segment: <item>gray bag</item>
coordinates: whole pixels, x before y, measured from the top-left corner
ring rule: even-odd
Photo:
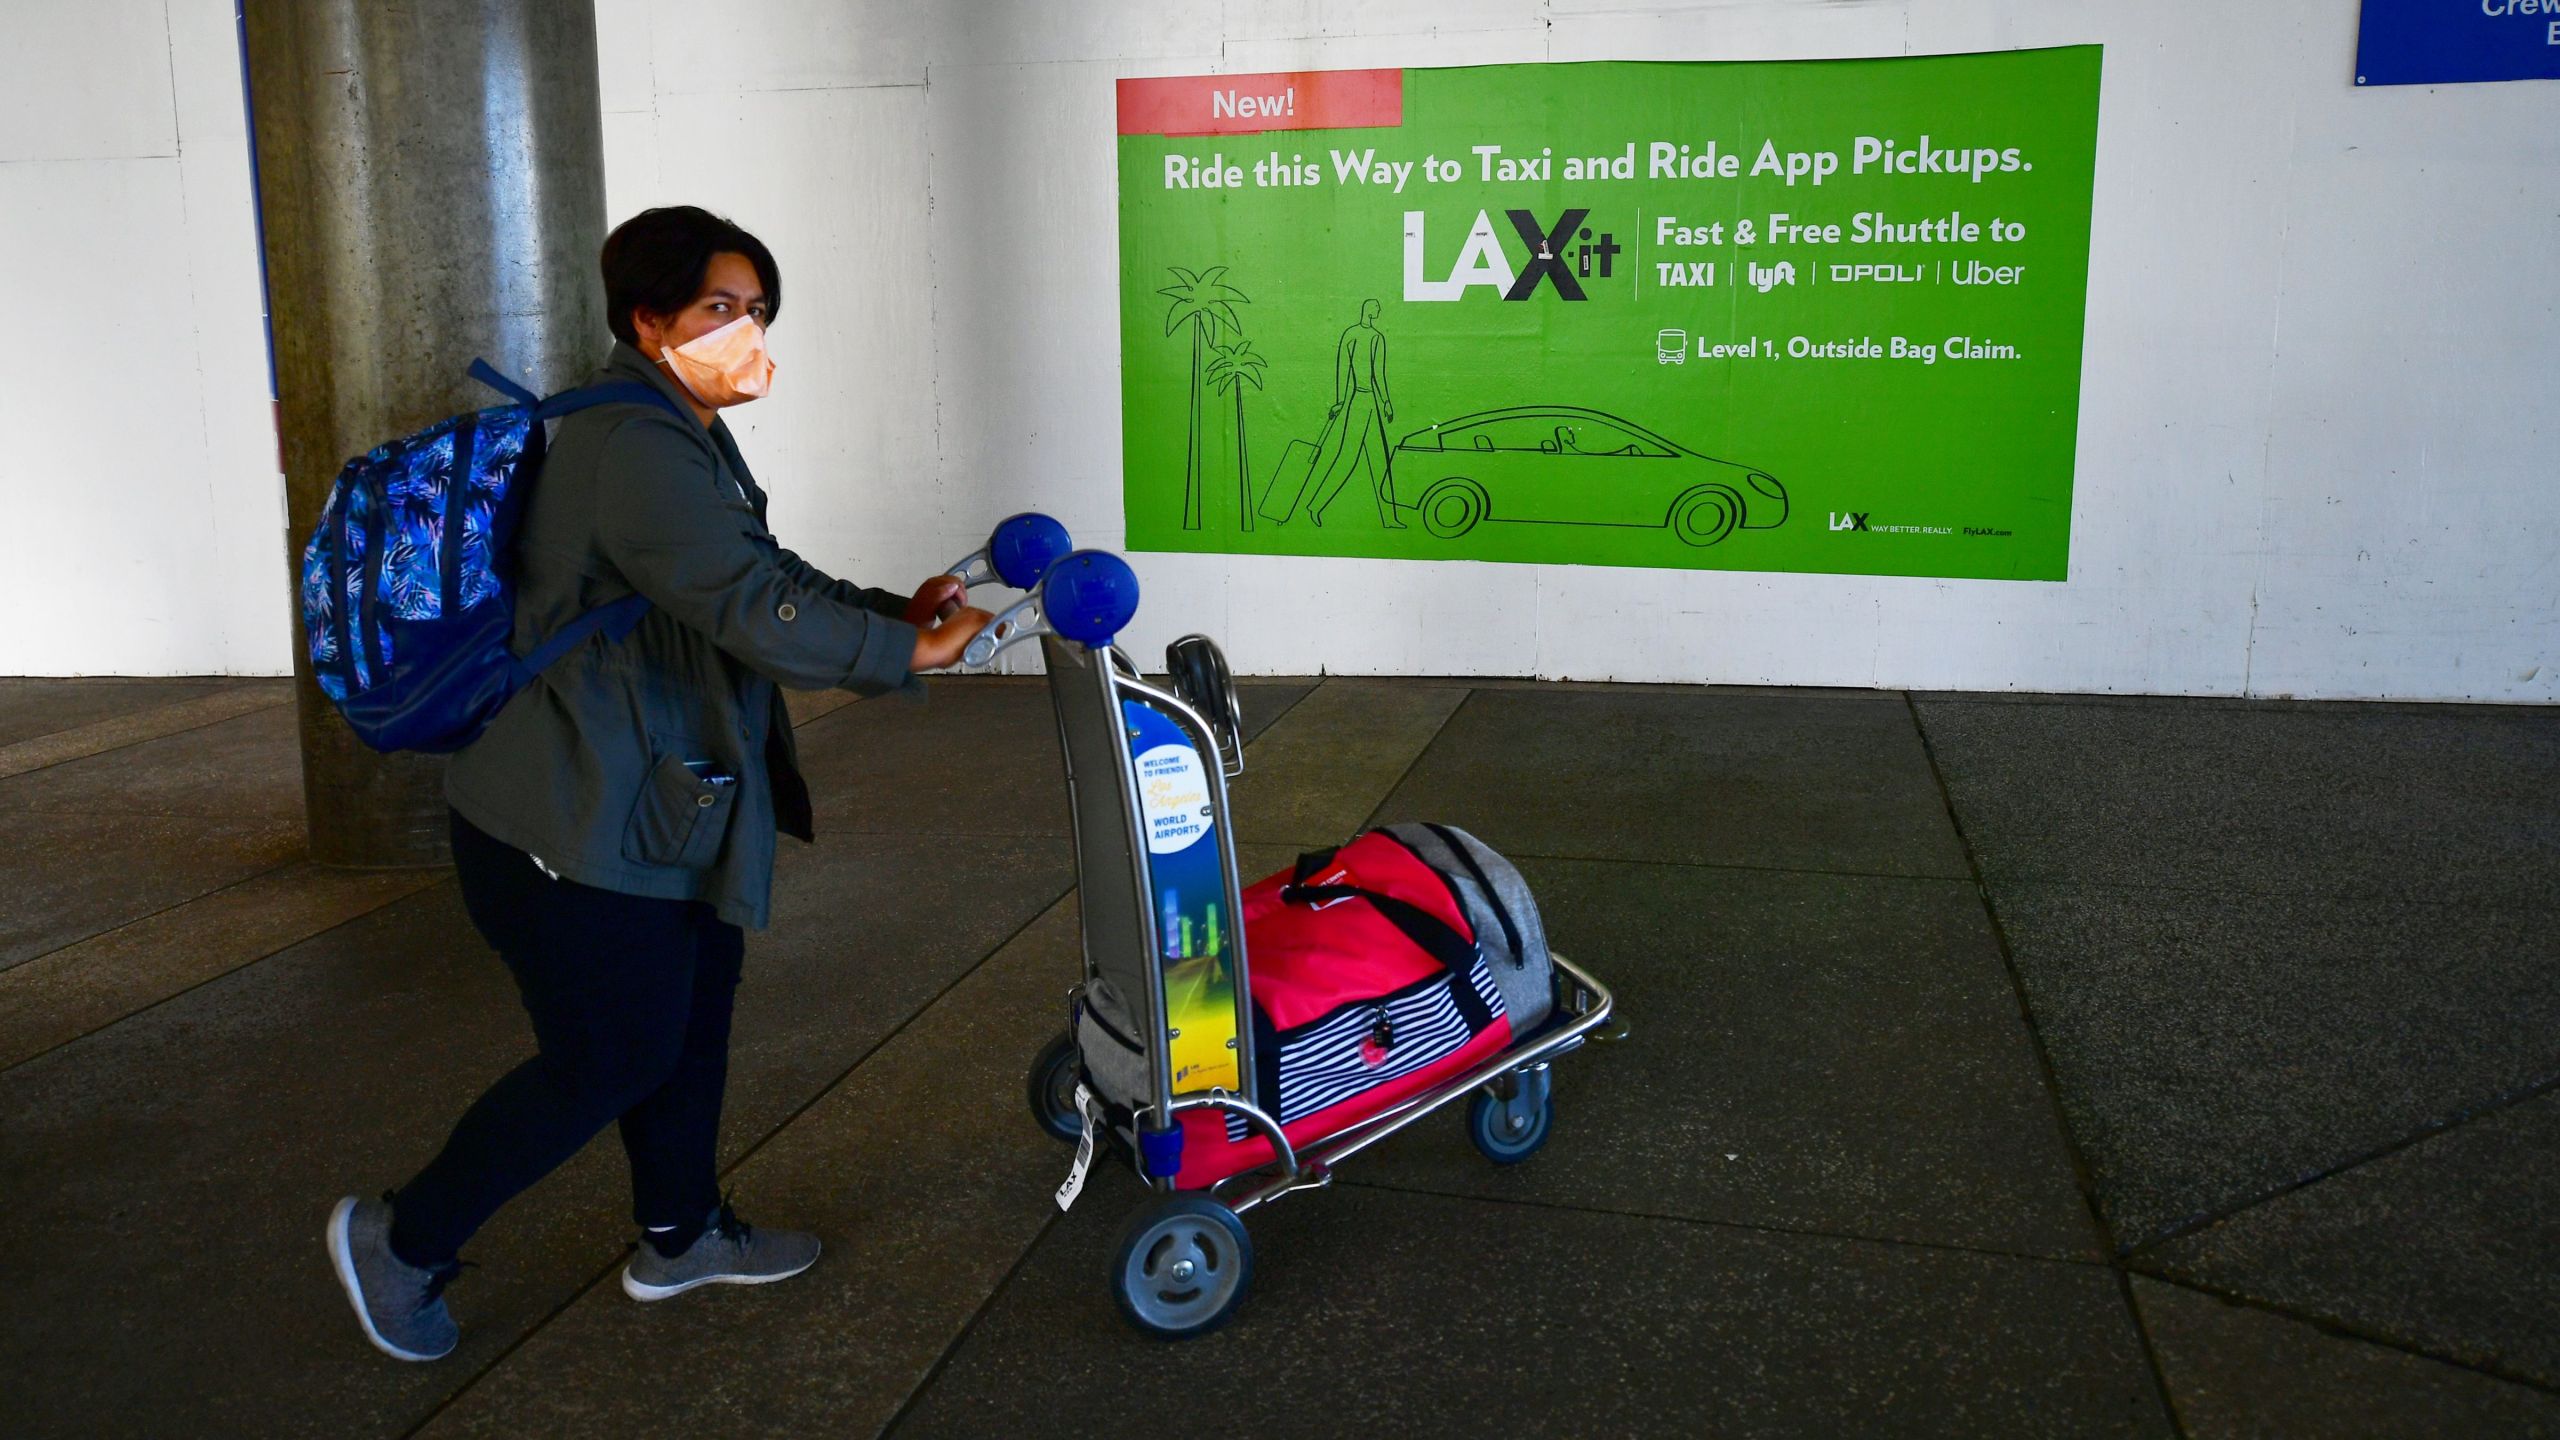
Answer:
[[[1096,977],[1086,985],[1076,1018],[1076,1037],[1086,1076],[1096,1096],[1111,1104],[1134,1110],[1152,1103],[1151,1061],[1136,1039],[1143,1028],[1133,1011],[1102,977]]]
[[[1464,830],[1437,824],[1400,824],[1382,827],[1383,832],[1403,844],[1448,881],[1457,894],[1497,988],[1501,991],[1513,1036],[1523,1036],[1542,1024],[1553,1010],[1552,961],[1536,904],[1524,879],[1504,857]]]

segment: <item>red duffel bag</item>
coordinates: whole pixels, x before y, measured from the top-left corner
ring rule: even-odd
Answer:
[[[1497,1055],[1511,1044],[1512,1030],[1501,996],[1450,883],[1396,838],[1374,830],[1335,850],[1302,856],[1297,866],[1249,886],[1242,896],[1259,1098],[1296,1147],[1311,1144],[1421,1094]],[[1272,1147],[1237,1116],[1203,1108],[1184,1112],[1179,1188],[1198,1189],[1273,1160]]]

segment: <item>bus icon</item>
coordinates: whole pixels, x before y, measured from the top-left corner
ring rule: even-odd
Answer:
[[[1688,338],[1686,331],[1679,329],[1663,329],[1658,332],[1656,339],[1657,364],[1685,364]]]

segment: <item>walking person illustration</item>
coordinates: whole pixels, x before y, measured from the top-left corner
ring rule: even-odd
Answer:
[[[1321,528],[1326,510],[1348,482],[1354,467],[1366,463],[1383,529],[1406,528],[1397,513],[1386,424],[1395,414],[1387,381],[1384,336],[1375,326],[1381,307],[1376,299],[1363,300],[1357,322],[1344,330],[1338,340],[1334,360],[1335,399],[1309,471],[1313,493],[1305,508],[1311,522]]]

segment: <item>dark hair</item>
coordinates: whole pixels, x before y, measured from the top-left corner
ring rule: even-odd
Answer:
[[[699,295],[713,256],[729,251],[745,256],[755,268],[766,295],[765,324],[778,317],[781,301],[778,267],[767,247],[750,232],[697,206],[649,208],[622,223],[606,239],[600,257],[611,331],[620,342],[638,344],[631,316],[636,307],[658,316],[679,313]]]

